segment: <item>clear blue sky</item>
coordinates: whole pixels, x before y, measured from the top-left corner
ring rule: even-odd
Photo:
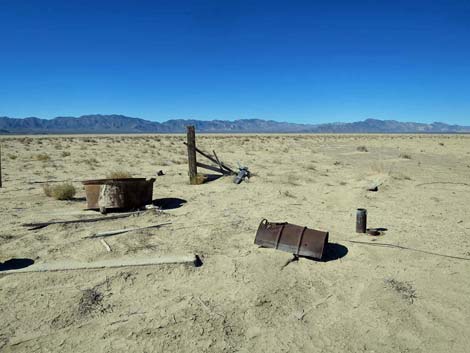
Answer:
[[[61,115],[72,116],[94,113],[117,113],[159,121],[175,118],[220,119],[257,118],[297,122],[353,121],[372,118],[430,122],[437,121],[470,125],[470,1],[399,1],[240,1],[234,0],[200,1],[156,1],[0,0],[0,116],[50,118]]]

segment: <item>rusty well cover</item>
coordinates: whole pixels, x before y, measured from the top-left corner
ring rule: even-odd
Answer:
[[[87,202],[88,209],[133,209],[142,207],[152,202],[153,192],[153,184],[156,179],[134,178],[127,178],[123,179],[103,179],[83,181]]]
[[[265,247],[273,248],[292,253],[296,255],[318,259],[322,259],[325,250],[328,243],[328,239],[329,233],[303,227],[285,222],[281,223],[277,223],[269,222],[266,219],[262,220],[256,233],[255,244]]]

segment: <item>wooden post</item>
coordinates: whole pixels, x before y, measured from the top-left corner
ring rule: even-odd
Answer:
[[[0,145],[0,188],[2,188],[2,157],[1,142]]]
[[[196,147],[195,134],[195,129],[193,125],[187,127],[187,139],[188,159],[189,173],[190,185],[194,185],[198,184],[197,175]]]

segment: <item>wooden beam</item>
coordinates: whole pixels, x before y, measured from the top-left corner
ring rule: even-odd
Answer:
[[[196,152],[197,152],[214,163],[218,164],[217,160],[215,158],[195,147]],[[223,163],[221,161],[221,166],[232,174],[236,175],[237,173]],[[185,145],[188,145],[186,144],[188,143],[184,142]]]
[[[187,144],[186,142],[188,153],[188,161],[189,173],[190,185],[194,185],[198,184],[197,179],[197,171],[196,150],[195,129],[193,125],[187,127]]]
[[[227,174],[228,172],[224,170],[214,166],[208,165],[203,163],[197,162],[197,166],[203,168],[203,169],[207,169],[213,171],[224,174]]]
[[[197,255],[185,255],[181,256],[156,256],[149,258],[137,258],[115,259],[105,260],[87,263],[70,261],[68,260],[63,262],[45,263],[35,264],[21,269],[0,271],[0,275],[7,274],[15,274],[37,272],[51,272],[60,271],[83,270],[129,267],[158,265],[175,264],[183,264],[197,267],[199,261]]]

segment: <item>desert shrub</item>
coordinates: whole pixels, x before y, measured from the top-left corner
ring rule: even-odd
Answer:
[[[406,159],[410,159],[412,158],[410,154],[406,153],[402,153],[398,156],[401,158]]]
[[[119,179],[132,178],[132,174],[129,172],[121,170],[110,171],[106,176],[106,178],[111,179]]]
[[[82,162],[91,166],[98,165],[99,163],[99,161],[95,158],[91,158],[89,159],[82,160],[84,161]]]
[[[356,149],[357,151],[362,152],[368,152],[368,150],[366,146],[358,146]]]
[[[64,183],[60,184],[54,185],[45,184],[43,187],[44,194],[49,197],[53,197],[54,199],[61,200],[68,200],[73,199],[76,193],[76,189],[75,188],[72,184],[68,183]]]
[[[49,159],[51,159],[49,155],[45,153],[42,153],[38,154],[34,157],[36,160],[46,162],[51,160]]]
[[[61,155],[63,157],[67,157],[71,155],[71,153],[67,151],[63,151]]]
[[[9,157],[9,158],[13,160],[17,159],[17,155],[10,154]]]

